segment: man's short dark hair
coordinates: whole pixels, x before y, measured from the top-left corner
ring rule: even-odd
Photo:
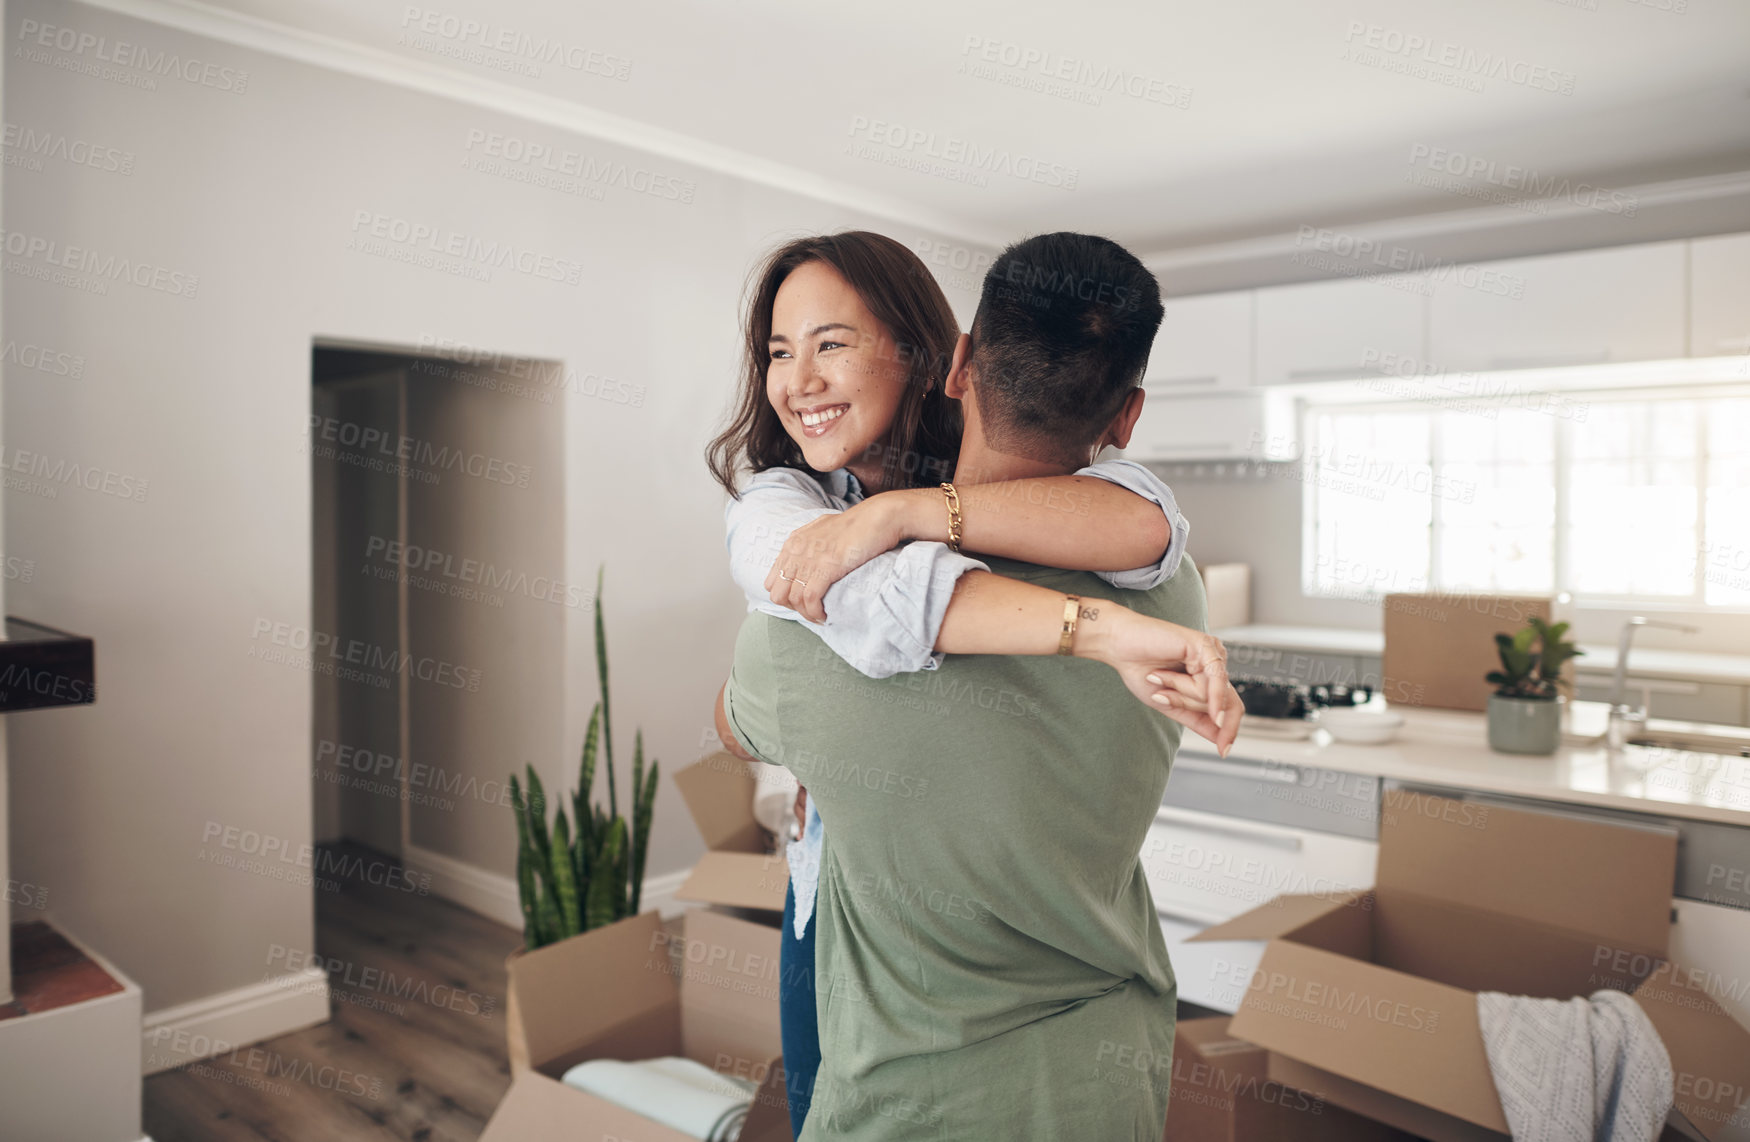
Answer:
[[[1060,232],[1030,238],[1006,248],[987,273],[971,334],[978,406],[990,444],[1002,451],[1052,458],[1074,453],[1093,443],[1141,380],[1163,313],[1158,282],[1136,257],[1115,242],[1094,235]]]

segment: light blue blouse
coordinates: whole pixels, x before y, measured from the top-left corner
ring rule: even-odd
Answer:
[[[988,565],[933,541],[915,541],[875,557],[831,585],[824,599],[828,620],[818,624],[772,602],[763,582],[791,532],[818,517],[849,508],[865,497],[858,480],[844,468],[818,477],[793,468],[774,468],[752,475],[726,507],[727,544],[733,578],[749,600],[749,609],[805,624],[846,662],[870,678],[938,667],[944,656],[933,648],[959,576],[970,569],[989,570]],[[1172,524],[1171,542],[1158,564],[1123,572],[1099,572],[1098,576],[1120,589],[1148,590],[1173,576],[1183,556],[1189,527],[1169,487],[1148,469],[1133,461],[1110,458],[1075,472],[1121,486],[1158,505]],[[803,838],[787,852],[795,898],[795,935],[801,939],[813,912],[824,828],[810,799]]]

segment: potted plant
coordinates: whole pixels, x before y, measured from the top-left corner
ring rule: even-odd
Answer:
[[[1567,661],[1583,653],[1563,637],[1570,627],[1566,621],[1551,625],[1535,615],[1526,627],[1511,635],[1500,633],[1494,635],[1502,667],[1485,675],[1497,687],[1487,705],[1489,747],[1502,752],[1543,755],[1554,754],[1560,741],[1561,709],[1559,690],[1568,683],[1560,676]]]
[[[573,814],[569,821],[563,803],[557,805],[551,829],[547,822],[547,795],[532,765],[528,765],[526,794],[513,773],[509,781],[518,837],[517,881],[524,924],[524,950],[531,951],[638,913],[659,768],[654,759],[645,773],[641,729],[635,733],[632,763],[631,820],[619,814],[612,741],[607,658],[601,597],[602,576],[599,571],[594,616],[595,647],[601,697],[591,714],[582,748],[579,785],[571,797]],[[606,765],[609,804],[606,811],[589,800],[599,753]]]

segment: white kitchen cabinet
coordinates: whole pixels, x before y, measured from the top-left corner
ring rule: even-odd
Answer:
[[[1733,684],[1680,679],[1637,677],[1632,672],[1625,680],[1624,701],[1633,706],[1646,706],[1651,717],[1657,718],[1734,725],[1745,725],[1745,688]],[[1578,700],[1608,702],[1614,691],[1614,675],[1601,672],[1583,672],[1576,675],[1575,696]]]
[[[1690,245],[1690,292],[1691,302],[1688,351],[1692,357],[1750,354],[1750,233],[1691,240]]]
[[[1251,290],[1168,299],[1164,302],[1165,316],[1152,348],[1143,384],[1152,393],[1203,393],[1216,390],[1245,389],[1252,380],[1253,320],[1254,299]]]
[[[1258,906],[1281,894],[1316,894],[1334,897],[1374,884],[1378,846],[1376,842],[1306,829],[1298,829],[1163,805],[1149,831],[1140,858],[1157,910],[1166,918],[1194,924],[1217,924]]]
[[[1267,438],[1262,394],[1254,392],[1199,396],[1190,396],[1150,389],[1124,456],[1133,460],[1158,461],[1213,459],[1262,459]]]
[[[1382,375],[1416,375],[1426,358],[1425,331],[1429,287],[1422,275],[1397,274],[1259,289],[1256,295],[1255,384],[1266,386]]]
[[[1671,930],[1669,953],[1671,961],[1695,974],[1684,978],[1702,982],[1713,999],[1733,1014],[1742,1025],[1750,1026],[1750,911],[1678,898],[1674,901],[1675,921]]]
[[[1487,371],[1677,358],[1686,355],[1686,242],[1675,241],[1454,266],[1431,272],[1428,349],[1430,359],[1446,371]]]

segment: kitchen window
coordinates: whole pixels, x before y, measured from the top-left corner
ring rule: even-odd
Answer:
[[[1370,600],[1389,592],[1571,593],[1590,602],[1635,601],[1750,609],[1750,397],[1654,396],[1643,393],[1536,394],[1534,399],[1315,406],[1308,412],[1303,467],[1306,500],[1303,587],[1308,595]]]

